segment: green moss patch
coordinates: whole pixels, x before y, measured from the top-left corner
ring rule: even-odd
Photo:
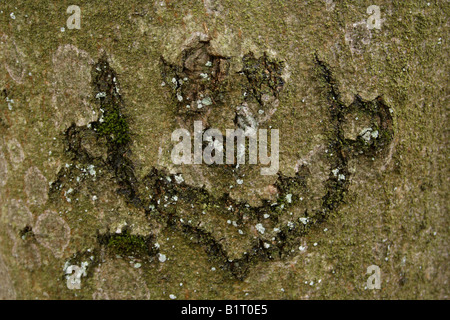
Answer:
[[[149,239],[141,236],[135,235],[130,234],[129,231],[125,231],[120,234],[115,234],[107,236],[105,240],[106,246],[110,251],[116,254],[127,256],[143,256],[148,255],[151,253],[149,249]]]

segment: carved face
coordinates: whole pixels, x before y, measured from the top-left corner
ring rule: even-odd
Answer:
[[[96,120],[82,126],[73,125],[66,130],[67,149],[76,161],[90,172],[94,162],[99,171],[109,172],[108,184],[115,182],[119,187],[116,191],[134,208],[146,213],[151,219],[138,224],[148,224],[146,243],[157,241],[159,229],[169,225],[174,226],[181,232],[190,234],[192,241],[199,242],[227,269],[238,278],[244,277],[251,260],[271,259],[287,253],[311,227],[323,221],[341,205],[351,182],[351,162],[355,159],[377,157],[392,140],[393,132],[390,110],[381,98],[366,102],[358,96],[347,107],[342,101],[330,68],[315,55],[311,69],[311,82],[317,84],[317,88],[309,88],[308,95],[318,95],[319,105],[302,102],[300,109],[288,106],[296,92],[290,82],[286,62],[281,58],[264,53],[258,56],[249,51],[237,57],[227,57],[214,47],[211,40],[203,35],[196,35],[187,44],[176,62],[169,62],[162,56],[160,63],[163,88],[167,95],[165,110],[174,114],[172,129],[185,129],[193,137],[194,123],[200,123],[203,130],[215,129],[225,134],[227,129],[251,132],[262,129],[279,129],[279,150],[280,168],[273,175],[261,175],[261,168],[268,163],[249,163],[249,153],[244,151],[246,163],[176,165],[166,156],[141,179],[135,172],[135,165],[129,156],[133,142],[133,122],[124,115],[127,105],[127,97],[122,96],[117,73],[109,65],[107,57],[103,57],[93,66],[91,75],[95,94],[101,112]],[[59,186],[74,178],[74,169],[64,168],[59,175]],[[174,142],[165,141],[159,152],[164,155],[170,155]],[[202,143],[210,146],[222,137],[216,136]],[[53,184],[53,191],[58,190],[58,184]]]

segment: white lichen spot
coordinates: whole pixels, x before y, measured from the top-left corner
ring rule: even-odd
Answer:
[[[287,202],[290,203],[292,202],[292,194],[287,194],[286,197],[285,196]]]
[[[10,99],[9,97],[5,97],[7,98],[5,99],[7,103],[8,107],[8,110],[12,111],[14,102],[14,99]]]
[[[256,224],[255,229],[256,227],[257,231],[261,233],[262,234],[264,234],[265,230],[264,226],[260,223],[258,224]]]
[[[96,170],[94,168],[96,167],[93,165],[88,165],[87,168],[88,171],[91,176],[95,176],[96,174]]]
[[[371,137],[375,139],[378,138],[379,133],[378,130],[374,130],[371,134]]]
[[[100,92],[96,94],[95,98],[98,99],[106,97],[106,92]]]
[[[308,223],[308,218],[306,217],[300,217],[299,220],[301,222],[305,225]]]
[[[159,257],[158,258],[160,262],[165,262],[167,259],[166,255],[164,254],[159,253]]]
[[[182,184],[180,183],[184,182],[184,179],[180,173],[179,175],[175,175],[174,178],[177,184]]]
[[[366,142],[367,143],[371,140],[372,134],[372,128],[364,128],[359,134]]]
[[[212,101],[210,97],[205,97],[207,98],[204,98],[201,100],[202,104],[208,106],[212,104]]]

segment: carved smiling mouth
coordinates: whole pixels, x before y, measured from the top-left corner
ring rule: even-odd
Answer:
[[[50,198],[57,202],[56,195],[70,181],[76,167],[94,165],[112,176],[120,194],[128,204],[144,213],[149,221],[155,221],[163,228],[175,228],[193,242],[200,244],[216,263],[239,279],[245,278],[250,266],[257,261],[280,259],[288,255],[310,229],[324,221],[339,209],[349,188],[351,174],[348,165],[350,159],[362,156],[376,157],[385,149],[393,138],[392,118],[388,107],[381,98],[366,102],[357,96],[348,108],[342,102],[330,68],[316,56],[315,60],[317,75],[328,95],[331,128],[326,128],[328,139],[308,160],[298,162],[295,175],[291,176],[280,173],[270,178],[259,176],[259,166],[206,165],[181,167],[177,174],[169,174],[170,168],[166,170],[154,168],[141,180],[136,177],[133,163],[129,157],[133,130],[123,112],[127,105],[119,90],[117,75],[104,55],[94,66],[92,71],[93,85],[102,114],[87,126],[72,125],[65,133],[66,149],[75,166],[61,169],[50,191]],[[164,83],[171,96],[177,113],[176,124],[184,128],[190,128],[195,120],[199,120],[208,128],[233,124],[236,128],[265,127],[278,107],[285,83],[282,77],[284,62],[270,58],[265,54],[257,59],[251,52],[242,58],[243,69],[234,75],[229,72],[229,59],[215,52],[207,39],[199,39],[183,51],[182,65],[172,65],[161,59],[161,71]],[[255,201],[251,194],[236,194],[229,187],[244,176],[250,185],[246,187],[264,190]],[[159,234],[155,231],[145,239],[149,255],[157,254],[155,247]],[[365,120],[366,126],[355,129],[350,122],[357,115]],[[99,235],[99,246],[103,246],[110,235]],[[188,177],[197,176],[202,182]],[[215,183],[207,185],[210,178]],[[311,188],[319,183],[321,188]]]

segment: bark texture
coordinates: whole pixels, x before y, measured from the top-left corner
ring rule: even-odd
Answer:
[[[130,0],[101,4],[91,1],[35,1],[30,4],[12,0],[1,6],[0,27],[0,299],[431,299],[447,299],[449,293],[448,142],[449,1],[290,1],[249,0],[157,1],[145,2]],[[279,129],[279,171],[273,175],[260,175],[265,165],[174,164],[170,155],[177,142],[170,139],[173,131],[181,128],[192,134],[196,120],[206,129],[268,130]],[[80,7],[80,29],[67,26],[69,5]],[[379,266],[381,289],[371,289],[368,266]],[[373,5],[381,9],[378,20]]]

